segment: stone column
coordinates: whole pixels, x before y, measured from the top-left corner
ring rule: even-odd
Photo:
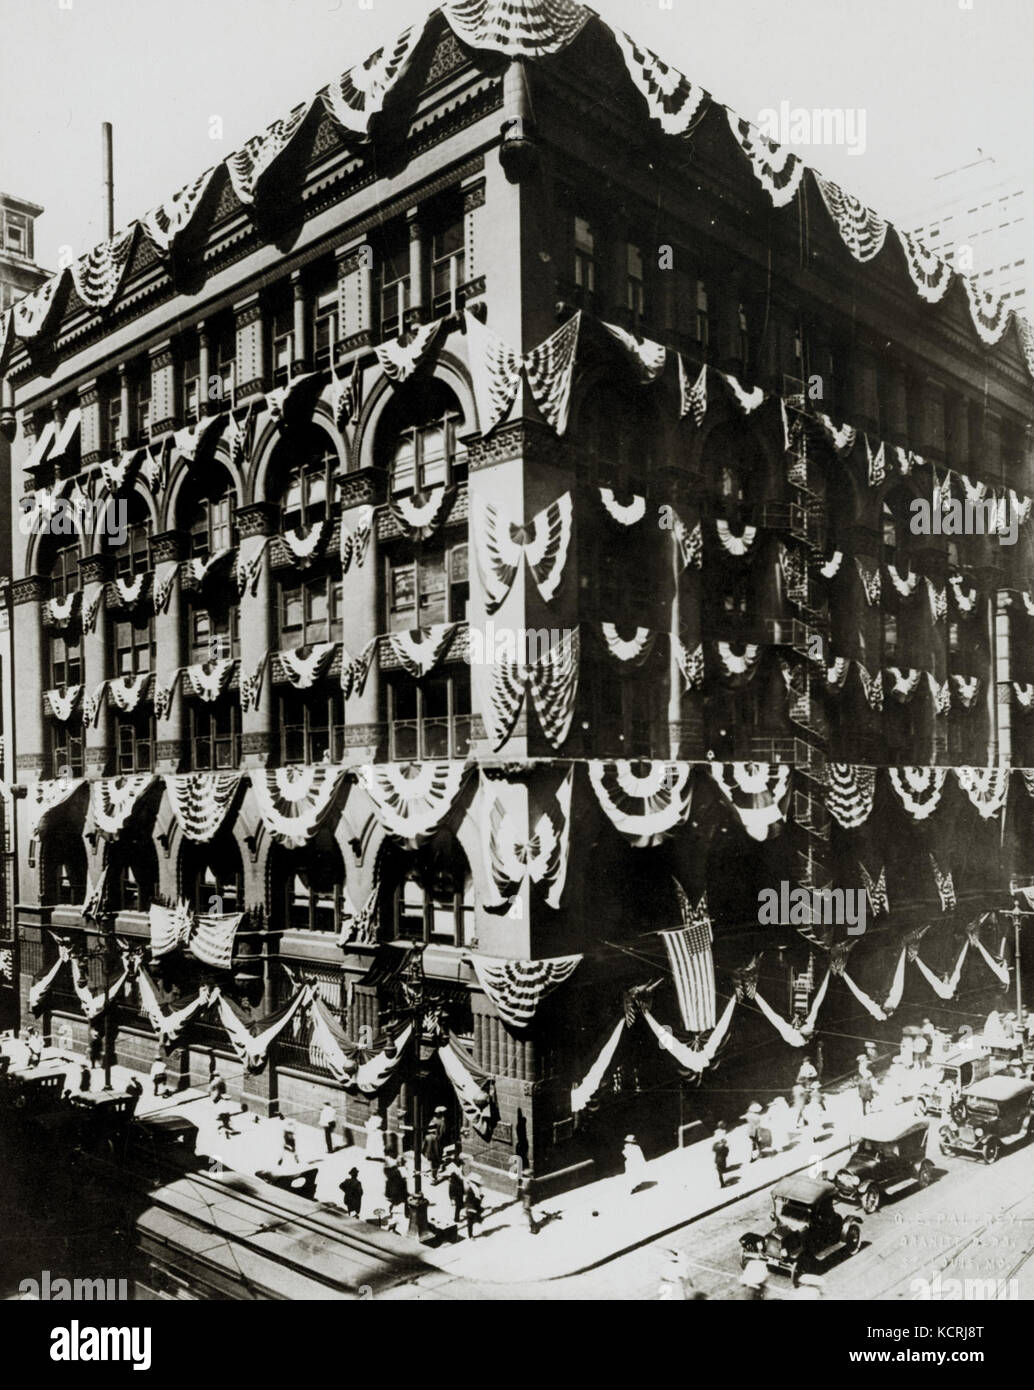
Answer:
[[[262,663],[277,646],[275,590],[271,578],[269,549],[267,545],[260,562],[257,575],[240,600],[240,679],[242,683],[257,673]],[[271,669],[267,661],[258,701],[246,711],[242,708],[242,765],[249,767],[265,767],[276,752],[276,702]],[[236,516],[241,541],[254,536],[270,537],[277,533],[279,512],[273,504],[261,502],[237,509]]]
[[[85,596],[86,587],[101,584],[101,591],[93,628],[86,631],[84,614],[83,639],[83,680],[85,692],[94,697],[102,681],[113,674],[108,665],[107,587],[113,572],[112,556],[102,553],[80,559],[80,584]],[[110,771],[113,745],[113,716],[105,693],[98,710],[96,721],[85,726],[85,761],[87,771],[101,775]]]
[[[373,341],[374,301],[373,259],[371,249],[365,238],[337,249],[339,333],[337,346],[342,354],[370,345]]]
[[[406,327],[410,322],[423,323],[430,313],[429,298],[425,291],[425,261],[424,234],[419,215],[419,209],[413,208],[407,214],[410,253],[409,258],[410,298],[409,312],[405,315]]]
[[[342,660],[359,658],[373,639],[379,635],[380,593],[382,570],[375,515],[361,565],[354,557],[343,579]],[[370,762],[386,752],[386,732],[382,717],[384,701],[379,661],[374,658],[363,691],[355,691],[345,702],[345,730],[346,762],[355,765]],[[380,469],[366,468],[342,478],[341,526],[344,532],[353,532],[363,508],[383,504],[386,479]]]
[[[13,687],[17,692],[18,713],[16,770],[20,780],[22,772],[33,772],[39,777],[45,765],[46,746],[42,699],[45,682],[45,646],[42,619],[43,604],[49,592],[49,583],[38,576],[30,576],[12,583],[13,629],[13,665],[10,675]]]
[[[156,438],[175,429],[177,412],[176,402],[175,361],[171,340],[161,343],[149,351],[151,379],[151,436]]]
[[[293,334],[294,342],[291,375],[296,376],[309,371],[311,367],[309,304],[308,290],[302,272],[297,270],[292,272],[291,279],[293,295]]]
[[[130,389],[127,366],[124,362],[118,366],[120,397],[120,416],[118,445],[120,449],[124,450],[128,448],[132,432],[130,420]]]
[[[183,693],[177,673],[187,662],[187,642],[184,627],[181,575],[177,570],[164,609],[154,612],[156,650],[154,692],[157,702],[159,691],[174,689],[165,719],[156,716],[156,758],[158,771],[172,774],[181,770],[188,752]],[[187,553],[187,537],[179,531],[168,531],[153,537],[151,543],[151,560],[154,567],[171,562],[181,563]]]
[[[211,372],[211,352],[210,337],[205,321],[200,321],[197,328],[199,351],[199,395],[198,412],[199,418],[209,414],[209,380]]]
[[[94,380],[80,386],[78,390],[79,407],[81,412],[80,439],[80,455],[82,466],[86,468],[96,465],[101,460],[103,444],[103,424],[98,383]]]

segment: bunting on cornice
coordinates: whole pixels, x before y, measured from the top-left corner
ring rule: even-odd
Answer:
[[[363,904],[357,904],[346,880],[345,895],[348,910],[344,917],[338,940],[341,945],[355,943],[372,945],[377,942],[379,910],[381,891],[381,855],[375,858],[370,890]]]
[[[358,509],[349,525],[342,517],[340,533],[340,556],[343,574],[348,574],[353,561],[357,568],[361,568],[364,562],[370,539],[374,514],[374,507],[366,505]]]
[[[882,711],[884,703],[884,686],[882,670],[872,677],[864,665],[858,660],[856,666],[866,699],[871,709],[875,711]]]
[[[270,419],[281,429],[287,425],[287,407],[303,385],[316,379],[318,373],[303,371],[291,377],[287,383],[272,389],[266,393],[265,404]]]
[[[610,1067],[627,1025],[624,1015],[622,1015],[600,1050],[582,1081],[572,1087],[570,1101],[572,1116],[581,1113],[592,1101],[601,1086],[603,1079]]]
[[[603,322],[602,327],[620,344],[642,384],[648,384],[656,380],[662,373],[667,361],[667,349],[664,345],[645,338],[639,338],[617,325]]]
[[[935,856],[930,852],[929,858],[941,904],[941,912],[951,912],[957,907],[957,898],[952,873],[942,871]]]
[[[590,781],[601,809],[617,830],[636,847],[648,847],[658,844],[674,830],[688,820],[692,806],[692,763],[659,760],[634,763],[635,767],[646,766],[646,772],[635,773],[631,761],[620,760],[612,762],[589,761],[587,765]]]
[[[436,341],[442,326],[442,320],[436,320],[430,323],[415,326],[398,339],[391,339],[375,347],[375,353],[383,371],[394,384],[404,383],[417,371]]]
[[[751,164],[756,178],[768,194],[774,207],[784,207],[796,197],[806,166],[788,147],[780,145],[766,137],[755,127],[726,107],[727,119],[732,135]]]
[[[177,669],[170,674],[167,685],[160,685],[156,679],[153,698],[156,720],[165,721],[172,714],[173,700],[180,681],[181,671]]]
[[[250,138],[241,149],[230,155],[225,161],[235,193],[243,205],[252,206],[258,198],[262,179],[289,147],[303,125],[313,104],[311,100],[299,104],[287,116],[276,121],[261,135]]]
[[[46,328],[57,304],[58,294],[64,283],[67,270],[60,270],[29,293],[15,300],[12,307],[12,324],[15,335],[22,340],[32,341],[41,336]]]
[[[708,93],[671,67],[650,50],[642,46],[621,30],[611,29],[612,34],[621,52],[630,80],[646,101],[651,117],[658,122],[665,134],[676,136],[689,136],[709,108],[710,100]]]
[[[854,259],[862,263],[868,262],[876,257],[883,248],[887,233],[888,223],[854,197],[843,190],[835,183],[812,171],[817,186],[831,218],[835,224],[845,245]]]
[[[750,762],[716,763],[709,764],[709,769],[716,784],[733,807],[750,838],[763,842],[774,834],[785,818],[785,800],[789,787],[791,769],[788,765]]]
[[[819,424],[827,441],[839,457],[843,457],[850,453],[854,446],[857,435],[856,428],[848,424],[843,424],[836,426],[828,415],[821,412],[816,412],[815,418]]]
[[[751,549],[758,533],[758,528],[752,525],[747,524],[740,535],[735,535],[731,530],[727,522],[719,518],[715,523],[718,538],[723,548],[729,553],[735,556],[740,557],[747,555]]]
[[[958,784],[982,819],[989,819],[1004,807],[1008,795],[1009,781],[1009,769],[1005,767],[991,767],[981,768],[957,765],[953,770]]]
[[[121,576],[116,576],[113,582],[115,591],[116,606],[131,610],[143,599],[149,589],[151,576],[148,571],[140,571],[130,581]]]
[[[74,794],[87,783],[83,777],[61,778],[30,783],[27,788],[28,825],[30,837],[38,836],[43,823],[52,811],[69,801]]]
[[[92,309],[106,308],[113,302],[118,293],[129,262],[136,231],[136,222],[130,227],[97,246],[71,264],[70,273],[77,294],[84,305]]]
[[[843,829],[854,829],[864,824],[871,814],[875,794],[876,778],[875,768],[845,764],[831,763],[827,765],[828,781],[825,791],[826,808]]]
[[[741,410],[746,414],[751,414],[765,401],[765,391],[760,387],[756,387],[749,390],[745,389],[735,376],[718,370],[718,374],[725,382]]]
[[[99,1018],[111,1007],[117,1004],[129,973],[128,962],[124,955],[121,972],[113,978],[110,976],[104,988],[95,994],[89,987],[88,981],[79,961],[73,956],[71,962],[73,988],[87,1019],[91,1021]]]
[[[699,689],[703,686],[705,675],[705,664],[703,644],[699,643],[692,652],[684,645],[680,638],[673,636],[672,641],[676,662],[685,682],[685,689]]]
[[[610,487],[599,487],[599,493],[602,504],[611,518],[621,526],[630,527],[642,520],[646,512],[646,498],[635,493],[628,504],[619,503],[614,492]]]
[[[855,562],[858,574],[862,584],[867,604],[871,607],[879,605],[881,597],[881,574],[878,567],[871,571],[868,570],[860,558],[856,557]]]
[[[950,287],[954,275],[951,266],[927,248],[909,233],[895,229],[903,251],[910,276],[921,298],[931,305],[940,302]]]
[[[90,784],[90,807],[94,822],[99,830],[110,836],[117,836],[125,826],[141,799],[155,781],[152,773],[141,773],[127,776],[97,780]]]
[[[146,671],[113,678],[108,681],[107,686],[110,701],[119,710],[130,713],[136,710],[148,689],[151,681],[151,671]]]
[[[411,26],[403,31],[395,41],[379,49],[363,62],[352,67],[322,90],[320,95],[327,111],[342,128],[354,135],[368,136],[372,118],[380,113],[391,91],[403,75],[423,34],[423,26]]]
[[[623,666],[642,666],[652,651],[657,635],[656,631],[643,627],[637,627],[633,637],[624,639],[620,636],[617,626],[610,622],[601,622],[599,626],[602,639],[609,654]]]
[[[337,648],[336,642],[314,644],[310,647],[306,657],[301,657],[295,649],[285,649],[278,653],[286,678],[293,688],[300,690],[309,690],[324,673],[332,660]]]
[[[372,802],[379,822],[385,831],[412,846],[422,843],[434,835],[452,810],[465,784],[469,769],[464,762],[455,760],[442,762],[373,764],[357,768],[358,780]]]
[[[198,585],[204,585],[219,566],[225,562],[233,553],[232,548],[226,547],[218,550],[208,557],[193,557],[185,562],[186,574]]]
[[[83,684],[77,684],[61,690],[54,689],[44,692],[43,698],[47,713],[58,722],[67,723],[78,704],[83,691]]]
[[[388,635],[389,646],[395,658],[410,675],[420,679],[436,667],[447,651],[459,627],[459,623],[446,623],[405,631],[394,632]]]
[[[916,820],[924,820],[934,813],[940,803],[947,774],[947,768],[905,766],[898,768],[890,766],[887,770],[891,785],[907,812]]]
[[[728,676],[752,675],[762,654],[762,647],[758,644],[744,643],[742,653],[737,653],[732,650],[732,644],[719,640],[715,645],[719,662],[724,673]]]
[[[532,518],[526,526],[504,520],[497,508],[476,492],[471,500],[472,530],[476,560],[486,595],[486,610],[491,614],[499,608],[509,592],[521,563],[522,555],[526,558],[542,598],[548,602],[553,599],[563,578],[572,528],[572,504],[570,492],[566,492]]]
[[[527,784],[514,782],[504,789],[486,779],[482,780],[483,805],[487,812],[482,822],[486,861],[495,894],[494,907],[511,903],[526,879],[544,888],[546,904],[557,911],[560,907],[567,876],[571,822],[571,803],[574,771],[572,766],[564,775],[555,796],[549,797],[532,827]]]
[[[321,826],[331,810],[345,771],[344,767],[322,764],[310,766],[293,766],[271,769],[258,769],[250,771],[250,782],[260,816],[267,831],[275,841],[291,848],[302,848]]]
[[[467,1124],[486,1142],[490,1140],[499,1116],[493,1077],[475,1062],[454,1033],[450,1032],[446,1043],[436,1050],[443,1070],[451,1084]]]
[[[542,1001],[572,975],[582,959],[581,954],[538,960],[514,960],[485,956],[471,953],[468,957],[482,988],[498,1015],[508,1027],[522,1031],[530,1026]]]
[[[307,568],[317,557],[322,543],[329,531],[329,523],[324,519],[315,521],[304,536],[298,528],[282,531],[282,538],[286,547],[301,569]]]
[[[859,866],[864,886],[874,917],[890,914],[890,907],[886,881],[886,867],[881,868],[878,878],[874,880],[863,862],[859,860]]]
[[[343,648],[340,678],[342,690],[346,699],[363,694],[364,688],[378,650],[379,638],[373,637],[366,645],[358,656],[351,659]]]
[[[885,567],[895,590],[901,596],[907,598],[914,595],[919,581],[919,575],[909,570],[906,576],[902,576],[894,565],[888,563]]]
[[[510,413],[524,371],[531,393],[542,414],[558,435],[563,435],[567,428],[571,391],[581,319],[580,309],[548,339],[523,357],[482,324],[470,310],[465,310],[465,317],[471,367],[482,435],[487,436]]]
[[[964,708],[971,708],[976,701],[981,685],[981,678],[977,676],[968,677],[958,674],[952,673],[949,677],[954,687],[957,697]]]
[[[210,433],[216,437],[232,418],[226,411],[204,416],[192,426],[183,427],[173,434],[173,446],[178,454],[189,464],[194,464],[202,445]]]
[[[885,683],[885,693],[898,703],[905,703],[911,700],[918,690],[923,673],[913,667],[906,671],[895,667],[888,667],[885,671],[886,675],[890,677],[889,683]]]
[[[870,487],[879,486],[885,481],[887,472],[886,467],[886,451],[884,443],[880,442],[874,453],[867,434],[864,439],[867,461],[867,471],[868,483]]]
[[[691,387],[684,361],[680,353],[678,360],[680,395],[680,419],[692,413],[696,426],[700,427],[705,419],[707,408],[707,365],[702,366],[694,383]]]
[[[185,838],[194,843],[210,843],[220,831],[233,804],[241,781],[241,773],[196,772],[176,775],[167,775],[164,780],[171,806]]]
[[[237,658],[225,658],[217,661],[196,664],[182,668],[182,674],[186,679],[191,695],[208,703],[216,701],[223,693],[230,683],[238,665]]]
[[[201,204],[217,169],[213,166],[172,196],[146,214],[142,220],[143,229],[161,255],[168,255],[174,251],[177,242],[189,227]]]
[[[442,12],[457,37],[470,47],[503,54],[510,58],[536,58],[559,53],[575,39],[591,16],[592,10],[573,0],[482,0],[444,0]]]
[[[1001,340],[1009,324],[1010,316],[1006,298],[999,298],[980,287],[975,280],[967,276],[961,277],[966,295],[973,324],[980,339],[986,346],[994,346]]]
[[[389,505],[391,513],[397,522],[405,528],[411,540],[426,540],[440,527],[448,514],[457,494],[457,488],[441,486],[414,496],[406,496],[391,499]]]

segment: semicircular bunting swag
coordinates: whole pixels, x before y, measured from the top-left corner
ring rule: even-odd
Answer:
[[[305,122],[313,102],[309,100],[298,105],[287,116],[272,123],[263,134],[252,137],[238,150],[232,153],[225,161],[233,188],[240,202],[246,206],[254,204],[259,195],[261,181],[289,147]]]
[[[573,974],[582,959],[581,954],[540,960],[514,960],[471,954],[469,958],[481,986],[501,1019],[510,1027],[521,1031],[529,1027],[542,1001]]]
[[[390,92],[402,76],[423,33],[422,27],[412,26],[402,32],[394,42],[379,49],[363,62],[355,65],[329,84],[320,94],[326,110],[341,127],[355,135],[367,136],[373,116],[380,113]]]
[[[736,762],[727,764],[713,763],[708,766],[716,784],[733,807],[748,835],[757,841],[765,841],[785,819],[785,808],[782,804],[788,792],[791,772],[789,765],[748,762]]]
[[[711,101],[708,93],[671,67],[650,50],[637,44],[628,34],[613,28],[612,34],[622,54],[629,77],[646,101],[651,117],[659,123],[665,134],[676,136],[688,136],[705,113]]]
[[[457,37],[471,47],[500,53],[513,57],[541,57],[559,52],[570,44],[587,22],[592,11],[573,0],[444,0],[443,13]]]
[[[768,194],[775,207],[783,207],[792,201],[798,191],[806,166],[788,147],[779,145],[766,137],[757,129],[730,109],[725,108],[730,130],[737,143],[751,164],[756,178]]]
[[[241,781],[240,773],[214,773],[200,772],[165,776],[165,786],[176,818],[186,839],[198,843],[209,843],[221,828],[232,805]]]
[[[128,821],[140,799],[154,781],[153,773],[142,773],[128,776],[103,779],[91,783],[90,807],[97,828],[110,836],[117,836]]]
[[[432,489],[420,498],[406,496],[390,500],[390,509],[393,517],[407,532],[412,540],[426,540],[443,522],[457,494],[456,487],[441,487]]]
[[[252,770],[250,774],[251,787],[261,819],[272,838],[290,848],[300,848],[316,833],[331,810],[345,771],[342,767],[330,765],[315,765]]]
[[[915,820],[923,820],[932,815],[940,803],[947,774],[947,768],[905,766],[899,768],[890,766],[887,770],[891,785],[906,810]]]
[[[601,808],[616,829],[636,847],[648,847],[659,843],[678,826],[688,820],[692,804],[692,763],[659,760],[638,762],[619,761],[589,761],[587,765],[591,783]]]
[[[871,812],[875,793],[876,777],[876,768],[832,763],[827,765],[828,781],[825,794],[827,809],[841,827],[847,829],[854,829],[865,823]]]
[[[956,766],[954,772],[959,786],[982,818],[987,819],[995,815],[1005,805],[1009,786],[1009,768],[994,766],[983,768]]]
[[[117,295],[127,268],[137,228],[135,222],[127,229],[99,245],[71,264],[70,271],[76,292],[85,307],[96,309],[109,306]]]
[[[610,622],[600,622],[600,632],[605,646],[610,656],[623,665],[640,666],[649,658],[658,634],[649,628],[637,627],[630,638],[622,638],[616,625]]]
[[[812,171],[817,186],[827,209],[852,257],[862,263],[873,260],[883,248],[889,224],[855,197],[847,193],[835,183]]]
[[[902,247],[909,273],[920,297],[930,304],[938,303],[944,296],[951,285],[953,274],[951,266],[927,248],[909,233],[895,228]]]
[[[442,762],[378,764],[357,768],[358,779],[373,804],[378,820],[386,832],[410,844],[419,843],[434,835],[453,807],[464,785],[469,769],[465,763],[456,760]]]
[[[524,555],[527,560],[540,593],[548,603],[555,595],[562,580],[571,537],[572,515],[572,496],[567,492],[534,516],[527,525],[518,525],[503,519],[498,509],[477,493],[472,500],[474,546],[478,567],[486,593],[486,610],[492,614],[500,607],[509,592]]]
[[[599,491],[601,502],[612,519],[622,526],[630,527],[642,520],[646,512],[646,498],[635,493],[628,504],[619,503],[612,488],[600,486]]]
[[[143,229],[161,255],[167,255],[174,251],[176,243],[188,228],[200,206],[218,166],[213,166],[172,196],[146,214],[142,220]]]
[[[559,910],[566,881],[570,837],[573,772],[571,767],[564,776],[554,797],[548,800],[532,827],[528,786],[524,783],[497,785],[486,780],[482,781],[483,805],[488,811],[482,823],[489,877],[498,899],[488,906],[498,907],[512,902],[526,879],[544,888],[547,905]]]

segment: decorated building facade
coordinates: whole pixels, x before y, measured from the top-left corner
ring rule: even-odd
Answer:
[[[145,1068],[162,1045],[185,1080],[204,1080],[212,1048],[250,1105],[312,1121],[328,1097],[361,1143],[372,1115],[403,1148],[439,1104],[475,1164],[498,1185],[519,1157],[554,1188],[607,1170],[630,1127],[659,1149],[745,1093],[783,1087],[809,1045],[889,1035],[907,1008],[967,1018],[1014,977],[997,915],[1027,880],[1034,791],[1030,406],[1034,347],[1026,324],[693,83],[571,0],[454,0],[36,292],[2,319],[3,426],[13,437],[11,672],[21,1013],[82,1050],[103,1026],[119,1060]],[[863,891],[866,929],[759,918],[760,894],[783,887]],[[1016,537],[937,532],[948,499]],[[918,535],[913,502],[927,500],[939,519]]]

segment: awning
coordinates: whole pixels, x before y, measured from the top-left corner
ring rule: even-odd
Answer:
[[[50,457],[51,462],[55,462],[65,456],[79,432],[81,421],[81,409],[76,407],[70,410],[66,419],[57,434],[57,439]]]
[[[31,452],[24,466],[27,471],[32,471],[40,467],[45,460],[51,447],[54,443],[57,433],[57,424],[52,420],[47,422],[37,439]]]

